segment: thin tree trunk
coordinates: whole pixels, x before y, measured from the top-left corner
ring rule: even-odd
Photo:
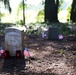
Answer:
[[[25,26],[25,7],[24,0],[23,1],[23,23]]]
[[[27,30],[27,26],[25,24],[25,5],[24,0],[23,1],[23,23]]]

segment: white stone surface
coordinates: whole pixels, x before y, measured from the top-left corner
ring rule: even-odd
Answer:
[[[16,50],[21,50],[22,52],[22,32],[20,30],[13,28],[9,28],[5,29],[5,50],[8,50],[10,52],[10,56],[15,56],[16,54]]]

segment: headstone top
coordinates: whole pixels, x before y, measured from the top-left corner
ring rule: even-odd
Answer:
[[[20,27],[8,27],[4,30],[10,29],[11,31],[11,29],[18,30],[22,31],[23,29]]]

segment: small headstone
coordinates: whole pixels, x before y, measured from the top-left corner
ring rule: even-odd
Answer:
[[[48,39],[51,40],[58,40],[59,38],[59,33],[60,35],[59,28],[57,27],[49,27],[48,32]]]
[[[10,54],[10,56],[16,56],[16,51],[19,50],[22,52],[23,52],[24,46],[24,32],[23,31],[16,28],[10,27],[8,28],[6,28],[5,31],[5,50],[8,50]]]

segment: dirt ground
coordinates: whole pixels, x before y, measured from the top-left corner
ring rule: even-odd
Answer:
[[[18,59],[16,58],[0,59],[0,75],[76,75],[76,41],[72,40],[71,41],[63,40],[60,41],[56,40],[47,40],[35,39],[31,38],[27,40],[25,40],[25,42],[28,46],[29,51],[32,58],[31,58],[29,63],[29,60],[26,58],[22,58]]]

